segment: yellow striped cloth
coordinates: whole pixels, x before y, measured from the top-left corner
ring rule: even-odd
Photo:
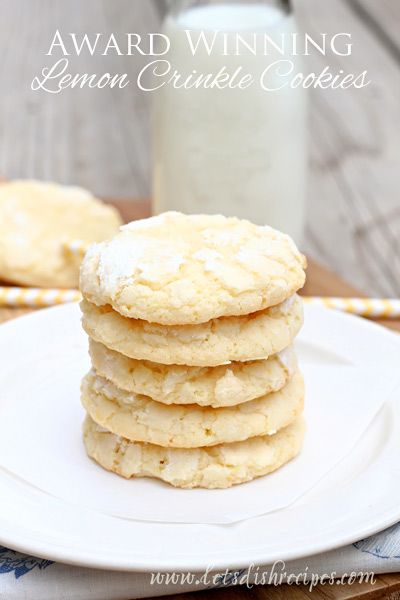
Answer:
[[[364,298],[320,297],[312,296],[303,296],[304,303],[322,306],[368,317],[396,318],[400,318],[400,299]],[[78,289],[53,289],[31,288],[0,286],[0,306],[21,307],[43,307],[61,304],[71,302],[76,302],[81,300],[81,295]]]
[[[14,307],[43,307],[56,305],[71,302],[76,302],[81,300],[81,295],[78,289],[61,289],[31,288],[0,286],[0,305]]]
[[[338,310],[367,317],[396,318],[400,317],[400,299],[370,298],[362,298],[352,297],[348,298],[340,297],[322,297],[306,296],[302,298],[307,304],[325,306],[325,307]]]

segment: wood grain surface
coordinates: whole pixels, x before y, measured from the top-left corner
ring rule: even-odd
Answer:
[[[312,91],[310,99],[310,165],[307,234],[304,250],[310,256],[326,265],[369,295],[399,296],[400,292],[400,205],[399,201],[400,173],[399,131],[400,127],[400,39],[399,34],[400,0],[294,0],[300,28],[310,34],[348,32],[352,33],[353,51],[350,57],[312,55],[307,58],[306,68],[318,72],[327,64],[333,69],[357,73],[367,69],[372,84],[363,90]],[[54,58],[45,56],[55,31],[83,33],[106,32],[118,35],[128,31],[142,33],[159,30],[166,4],[165,0],[84,0],[0,0],[0,76],[2,84],[0,99],[0,173],[9,178],[33,177],[83,185],[102,196],[147,197],[151,189],[150,97],[133,86],[120,90],[67,90],[57,95],[30,91],[30,81]],[[144,56],[107,56],[82,54],[79,58],[70,57],[70,72],[126,72],[134,76],[146,61]]]
[[[400,600],[400,574],[377,575],[375,584],[363,583],[355,583],[351,585],[329,586],[318,585],[310,592],[307,586],[301,585],[296,587],[284,585],[278,587],[268,586],[256,586],[251,589],[241,586],[230,588],[167,596],[172,600],[249,600],[305,600],[309,598],[322,598],[328,600],[374,600],[380,598],[388,598],[392,600]],[[306,286],[303,291],[310,295],[327,295],[350,296],[358,294],[358,290],[324,267],[311,260],[309,264]],[[150,215],[150,206],[149,201],[109,200],[118,208],[126,221],[144,217]],[[32,311],[24,309],[0,308],[0,323],[30,312]],[[382,322],[389,327],[400,330],[400,320],[389,320]]]

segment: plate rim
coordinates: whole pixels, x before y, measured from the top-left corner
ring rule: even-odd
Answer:
[[[146,561],[140,562],[135,559],[135,565],[128,561],[121,561],[120,557],[115,560],[99,556],[90,557],[85,553],[71,555],[55,549],[47,550],[42,545],[33,543],[17,543],[9,541],[0,534],[0,545],[27,555],[50,560],[56,563],[60,563],[78,567],[102,570],[109,570],[122,572],[145,573],[180,571],[197,573],[206,571],[210,566],[210,562],[200,562],[196,559],[178,564],[174,561],[170,562],[164,561],[158,563]],[[274,558],[264,558],[258,554],[245,559],[231,560],[221,559],[213,561],[211,571],[232,570],[246,568],[253,564],[257,566],[269,566],[278,560],[289,561],[304,559],[349,545],[379,532],[397,523],[400,519],[400,508],[393,511],[390,515],[373,525],[358,529],[333,541],[326,541],[314,546],[312,551],[299,549]]]
[[[176,559],[146,558],[140,560],[130,555],[124,561],[118,553],[115,557],[108,557],[101,553],[84,551],[78,552],[73,548],[68,551],[63,544],[53,544],[26,536],[24,541],[23,532],[16,536],[4,534],[1,529],[4,518],[0,515],[0,544],[23,553],[71,565],[99,569],[147,573],[157,571],[181,570],[195,572],[203,571],[210,565],[209,561],[195,557],[181,560],[178,566]],[[278,559],[287,561],[304,558],[336,549],[383,530],[400,520],[400,502],[390,509],[386,508],[380,517],[375,517],[372,523],[366,522],[347,532],[339,529],[336,536],[331,536],[318,543],[314,541],[303,544],[303,548],[289,549]],[[212,561],[213,570],[245,568],[252,564],[263,566],[269,565],[275,560],[269,556],[271,550],[267,547],[252,551],[237,549],[236,552],[247,555],[243,559],[232,560],[221,557]],[[307,306],[306,311],[311,313],[315,311],[339,315],[347,321],[355,319],[376,334],[388,336],[400,348],[400,336],[380,325],[355,316],[337,312],[323,307]],[[76,302],[71,304],[48,308],[19,317],[2,325],[8,329],[10,325],[20,324],[21,319],[42,319],[48,311],[71,310],[72,306],[76,307]],[[54,499],[57,504],[63,504],[70,510],[80,510],[64,500]],[[196,525],[202,527],[226,527],[226,525]],[[399,432],[400,428],[399,420],[397,417],[394,430]],[[398,414],[400,408],[392,397],[392,402]],[[189,524],[180,523],[173,526],[184,527]],[[400,481],[396,491],[400,498]],[[254,521],[263,517],[255,517],[246,521]],[[158,522],[160,528],[166,525]],[[0,325],[0,336],[2,330]]]

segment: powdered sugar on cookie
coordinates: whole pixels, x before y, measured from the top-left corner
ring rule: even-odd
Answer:
[[[187,215],[171,212],[125,226],[112,240],[92,247],[82,266],[81,287],[84,297],[97,306],[109,304],[122,315],[166,325],[203,323],[222,316],[234,316],[252,313],[283,301],[303,286],[305,261],[288,236],[269,228],[257,226],[247,221],[215,215]]]

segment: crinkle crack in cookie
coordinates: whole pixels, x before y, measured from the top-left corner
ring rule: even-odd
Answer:
[[[163,326],[145,321],[123,317],[109,306],[99,307],[85,300],[80,304],[83,314],[82,325],[88,335],[109,348],[131,358],[161,363],[194,366],[215,366],[235,361],[244,361],[264,359],[282,350],[291,344],[302,325],[303,315],[301,299],[296,295],[279,305],[249,315],[234,317],[223,317],[198,325]]]
[[[109,304],[122,315],[164,325],[199,324],[223,316],[246,315],[280,303],[303,286],[305,279],[305,260],[289,237],[267,226],[257,226],[248,221],[216,215],[184,215],[174,211],[151,218],[133,222],[121,228],[121,232],[109,241],[91,246],[82,265],[80,286],[84,297],[92,303],[101,306]]]
[[[297,362],[293,348],[289,347],[265,360],[232,363],[215,367],[192,367],[181,365],[164,365],[157,363],[132,359],[114,351],[90,338],[89,343],[91,360],[96,373],[110,381],[123,390],[145,395],[164,404],[172,404],[185,405],[194,403],[201,406],[221,407],[237,405],[281,389],[295,371]]]
[[[27,180],[0,184],[0,279],[17,284],[44,287],[77,287],[79,278],[79,262],[65,250],[64,242],[73,239],[77,239],[90,243],[103,240],[115,234],[121,222],[118,212],[113,208],[102,203],[86,190],[80,188]]]
[[[305,429],[302,417],[272,436],[257,437],[241,442],[220,445],[207,448],[185,449],[165,448],[151,444],[129,441],[110,433],[97,425],[91,418],[87,417],[84,424],[84,441],[88,455],[103,467],[127,478],[134,477],[152,477],[160,479],[176,487],[187,488],[201,487],[206,488],[226,488],[236,484],[243,483],[272,472],[296,456],[301,450]]]
[[[179,406],[175,405],[166,406],[147,397],[122,391],[106,380],[89,372],[82,381],[81,394],[82,403],[94,421],[111,432],[131,440],[147,442],[168,447],[190,448],[215,445],[221,443],[241,441],[255,436],[270,435],[287,426],[302,413],[304,400],[304,386],[301,374],[297,371],[285,387],[278,391],[235,407],[225,408],[200,407],[196,405]]]

